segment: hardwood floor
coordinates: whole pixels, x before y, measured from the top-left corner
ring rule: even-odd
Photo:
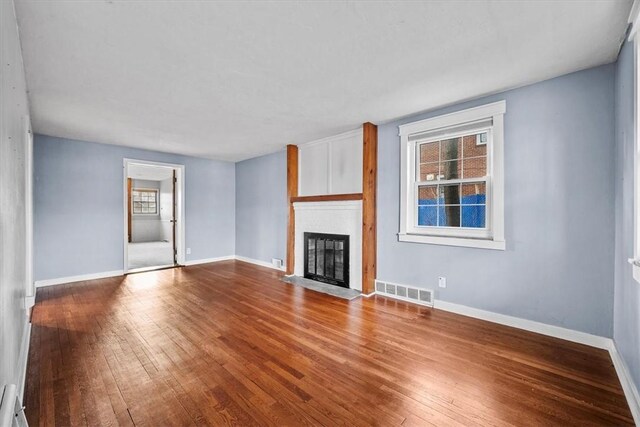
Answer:
[[[379,297],[346,301],[281,282],[279,272],[236,261],[225,262],[38,289],[33,321],[25,401],[28,421],[32,425],[303,425],[551,425],[630,425],[632,418],[607,351],[597,349],[441,311]]]

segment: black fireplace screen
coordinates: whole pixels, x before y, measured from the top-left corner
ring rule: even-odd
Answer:
[[[304,232],[304,277],[307,278],[343,287],[349,287],[349,236],[345,235],[314,233]]]

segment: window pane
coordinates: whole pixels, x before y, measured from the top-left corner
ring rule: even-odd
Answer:
[[[486,204],[486,186],[484,182],[477,183],[462,184],[462,197],[461,204]]]
[[[482,135],[486,135],[486,132],[465,136],[463,139],[463,158],[476,157],[481,157],[487,155],[487,144],[482,142]]]
[[[420,165],[420,172],[419,181],[430,181],[437,180],[439,171],[439,163],[428,163]]]
[[[418,192],[418,205],[424,206],[429,205],[436,205],[438,196],[437,185],[431,186],[420,186]]]
[[[473,178],[482,177],[486,176],[486,170],[487,164],[486,157],[479,157],[477,158],[463,159],[463,168],[464,178]]]
[[[460,196],[459,192],[460,186],[459,184],[454,184],[450,185],[439,185],[440,193],[440,197],[439,204],[452,205],[456,205],[460,204]]]
[[[446,205],[444,206],[438,206],[439,211],[438,220],[438,226],[455,227],[460,227],[460,205]]]
[[[461,138],[455,138],[451,139],[441,140],[441,161],[459,159],[461,156]]]
[[[453,160],[451,161],[445,161],[440,163],[440,179],[445,179],[445,180],[461,178],[461,169],[460,171],[461,162],[458,160]]]
[[[440,145],[439,141],[434,141],[436,142],[426,143],[419,145],[419,155],[420,163],[435,162],[439,162]]]
[[[437,226],[438,207],[434,205],[428,206],[418,206],[418,226]]]
[[[462,206],[462,227],[477,228],[485,228],[486,205],[475,205],[473,206]]]

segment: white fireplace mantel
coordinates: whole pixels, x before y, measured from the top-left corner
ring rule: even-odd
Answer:
[[[362,200],[349,200],[345,201],[298,202],[293,203],[295,214],[295,242],[294,275],[302,277],[304,273],[304,232],[311,232],[348,235],[350,247],[349,266],[349,288],[362,291]]]

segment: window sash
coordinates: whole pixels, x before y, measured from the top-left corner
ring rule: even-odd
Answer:
[[[449,235],[458,237],[463,236],[478,238],[486,238],[491,237],[491,193],[490,178],[486,176],[482,178],[476,178],[452,180],[430,181],[414,182],[413,195],[413,222],[412,227],[414,233],[419,234]],[[460,207],[462,216],[462,206],[485,206],[485,227],[463,227],[461,224],[460,227],[420,225],[418,224],[419,216],[419,186],[436,186],[452,184],[481,183],[485,185],[485,204],[455,204]],[[447,205],[437,205],[438,207]]]

